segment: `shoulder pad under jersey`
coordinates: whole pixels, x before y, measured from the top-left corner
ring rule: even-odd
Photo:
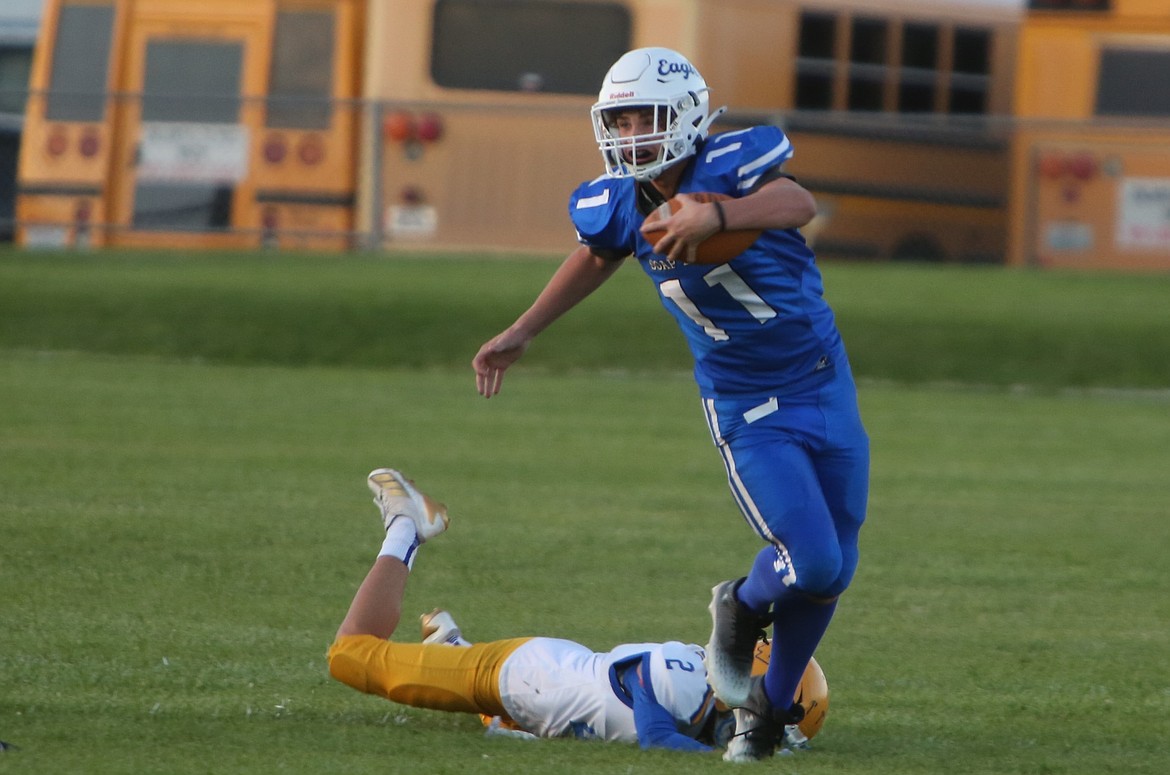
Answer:
[[[635,237],[641,218],[635,207],[633,181],[629,179],[619,179],[602,176],[579,186],[570,197],[569,214],[576,230],[579,242],[586,245],[627,255],[635,251]]]

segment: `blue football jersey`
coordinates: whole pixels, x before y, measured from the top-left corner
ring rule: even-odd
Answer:
[[[703,398],[753,398],[780,395],[809,387],[831,377],[835,365],[846,357],[831,309],[823,297],[822,278],[811,251],[797,229],[767,230],[748,250],[725,265],[686,265],[655,253],[639,231],[644,218],[637,206],[637,184],[633,179],[601,177],[579,186],[570,198],[569,209],[580,242],[591,247],[635,256],[657,289],[663,305],[675,318],[695,359],[695,376]],[[770,125],[714,135],[701,145],[680,182],[679,193],[714,192],[739,197],[750,193],[763,175],[778,168],[793,154],[790,142],[781,130]]]

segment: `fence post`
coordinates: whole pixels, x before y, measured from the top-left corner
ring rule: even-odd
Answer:
[[[370,167],[369,173],[371,177],[369,231],[366,242],[367,249],[372,251],[381,250],[384,236],[383,209],[383,169],[384,153],[381,130],[385,105],[379,100],[375,100],[367,106],[372,114],[370,133],[371,141]]]

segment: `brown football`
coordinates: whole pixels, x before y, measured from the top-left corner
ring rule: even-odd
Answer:
[[[693,254],[686,259],[685,263],[717,265],[727,263],[744,252],[758,239],[762,232],[758,229],[740,229],[717,232],[702,242],[693,250]],[[653,225],[669,214],[674,214],[681,206],[681,201],[676,197],[671,199],[647,216],[644,222],[644,235],[652,244],[657,239],[653,233],[662,229],[655,229]],[[696,202],[704,203],[733,198],[725,194],[708,192],[695,192],[683,194]]]

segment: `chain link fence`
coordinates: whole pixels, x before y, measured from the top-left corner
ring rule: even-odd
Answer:
[[[527,105],[403,103],[367,100],[284,102],[217,95],[109,94],[96,122],[22,121],[20,116],[0,117],[0,238],[32,247],[122,246],[301,249],[341,252],[384,249],[517,251],[561,254],[574,243],[565,204],[574,186],[597,175],[600,161],[587,117],[587,99]],[[961,263],[1170,267],[1170,149],[1164,144],[1170,125],[1159,120],[1021,121],[1001,116],[962,120],[879,114],[804,112],[728,115],[716,129],[729,130],[763,122],[781,125],[798,151],[786,169],[817,197],[821,213],[802,231],[821,256],[859,260],[910,260]],[[272,115],[300,127],[273,126]],[[26,145],[23,168],[17,172],[20,145]],[[313,114],[312,122],[286,120]]]

